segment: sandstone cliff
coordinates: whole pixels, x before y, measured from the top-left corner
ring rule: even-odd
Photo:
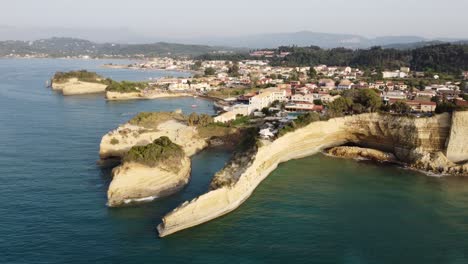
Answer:
[[[468,110],[463,112],[457,112],[453,113],[452,119],[452,123],[450,137],[447,148],[447,157],[450,161],[455,162],[464,162],[468,161],[468,145],[466,139],[468,136]]]
[[[161,123],[155,128],[151,128],[127,123],[108,133],[102,138],[100,146],[100,156],[102,160],[113,158],[122,159],[132,147],[139,146],[146,146],[156,139],[163,137],[167,137],[173,142],[181,147],[185,154],[185,158],[181,162],[179,171],[175,172],[161,166],[152,167],[132,162],[125,162],[112,171],[113,178],[108,190],[108,206],[119,206],[127,204],[131,202],[143,202],[169,195],[179,190],[188,183],[190,175],[190,157],[207,146],[207,141],[199,137],[197,129],[174,120],[168,120]]]
[[[107,87],[107,85],[99,83],[79,81],[77,78],[71,78],[64,82],[57,83],[53,81],[51,86],[53,90],[60,91],[65,95],[74,95],[87,94],[100,93],[104,93]]]
[[[136,202],[143,202],[150,201],[154,199],[170,195],[178,191],[189,182],[191,166],[190,158],[186,157],[180,162],[179,170],[176,172],[159,167],[152,167],[136,163],[124,163],[113,170],[113,178],[108,190],[108,206],[113,207],[120,206]]]
[[[106,94],[106,99],[110,101],[126,100],[145,99],[153,99],[166,98],[183,97],[192,96],[191,94],[185,93],[172,93],[162,92],[146,93],[142,91],[140,92],[133,92],[123,93],[112,91],[107,91]]]
[[[234,210],[246,200],[260,183],[264,179],[282,162],[311,155],[324,149],[352,142],[360,145],[393,153],[400,160],[409,164],[414,168],[430,170],[442,173],[446,172],[461,175],[468,175],[468,165],[457,165],[449,161],[444,155],[446,143],[451,129],[450,114],[439,115],[431,118],[412,119],[410,118],[376,114],[363,114],[313,123],[305,127],[290,133],[272,142],[265,141],[262,147],[260,147],[253,158],[248,160],[247,167],[242,168],[240,175],[236,174],[238,164],[230,163],[215,179],[217,188],[190,201],[183,204],[165,216],[158,227],[159,235],[163,237],[173,233],[211,220]],[[460,144],[468,145],[468,137],[458,139]],[[452,127],[452,131],[459,128]],[[461,131],[467,131],[465,127]]]

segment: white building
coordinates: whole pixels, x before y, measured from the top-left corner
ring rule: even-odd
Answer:
[[[292,96],[291,99],[292,102],[307,102],[312,103],[315,101],[313,100],[319,99],[319,95],[317,94],[308,94],[304,95],[300,94],[296,94]]]
[[[270,106],[270,104],[277,100],[280,101],[286,101],[288,100],[286,92],[287,91],[283,89],[273,88],[267,88],[269,89],[264,89],[260,91],[258,95],[251,97],[249,101],[249,112],[252,112],[256,110],[260,110],[266,107]]]
[[[386,71],[382,72],[383,77],[384,79],[393,78],[405,78],[409,75],[408,74],[402,71],[398,70],[396,71]]]

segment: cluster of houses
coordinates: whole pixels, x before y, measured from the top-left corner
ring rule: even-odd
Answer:
[[[390,105],[398,101],[404,101],[416,112],[433,112],[437,105],[434,97],[438,97],[443,100],[449,100],[461,105],[468,103],[459,97],[460,92],[459,83],[452,83],[436,84],[428,86],[423,90],[411,89],[403,79],[419,73],[413,72],[407,67],[402,67],[398,70],[381,72],[383,80],[370,82],[363,81],[364,72],[356,68],[319,65],[313,68],[318,79],[311,81],[311,67],[278,67],[270,66],[267,61],[259,59],[271,56],[287,56],[267,50],[261,50],[252,52],[254,59],[235,62],[236,72],[232,74],[233,62],[221,60],[198,62],[200,72],[212,67],[214,74],[210,76],[201,76],[190,78],[164,78],[155,80],[151,84],[159,86],[165,86],[170,92],[179,92],[204,93],[214,90],[241,87],[267,87],[256,93],[246,94],[229,100],[228,106],[224,106],[224,113],[216,117],[216,121],[225,122],[235,119],[239,115],[252,115],[276,101],[284,103],[284,110],[293,112],[314,111],[320,112],[324,110],[324,106],[339,98],[341,92],[351,89],[378,89],[383,102]],[[184,70],[191,69],[196,62],[192,60],[179,60],[168,58],[158,58],[135,66],[145,68],[160,68],[176,70]],[[468,72],[464,72],[464,78],[468,79]]]

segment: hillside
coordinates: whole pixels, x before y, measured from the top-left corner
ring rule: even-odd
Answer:
[[[12,55],[21,56],[29,55],[31,56],[54,57],[80,56],[103,57],[126,57],[157,56],[195,56],[207,53],[220,53],[238,51],[238,49],[227,48],[223,47],[214,47],[203,45],[190,45],[161,42],[150,44],[126,44],[104,43],[97,43],[82,39],[68,38],[51,38],[32,41],[0,41],[0,57]]]

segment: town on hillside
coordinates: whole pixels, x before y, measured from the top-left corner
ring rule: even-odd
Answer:
[[[435,113],[447,112],[468,107],[468,95],[465,91],[468,71],[464,71],[458,80],[447,80],[442,76],[432,73],[413,71],[408,67],[377,72],[369,72],[357,68],[320,65],[309,67],[293,67],[271,66],[269,61],[255,58],[261,51],[255,51],[252,59],[239,61],[217,60],[199,60],[164,58],[155,58],[147,61],[126,66],[137,69],[157,69],[187,71],[195,71],[195,76],[188,78],[164,78],[152,80],[149,87],[165,87],[165,92],[191,94],[198,96],[205,96],[217,99],[215,105],[219,111],[214,121],[224,123],[231,122],[242,116],[262,117],[285,125],[302,113],[315,112],[322,116],[332,117],[369,112],[386,112],[392,114],[400,114],[411,115],[415,117],[430,116]],[[264,137],[273,137],[279,129],[269,129],[262,132]],[[285,56],[288,54],[280,54],[276,56]]]

